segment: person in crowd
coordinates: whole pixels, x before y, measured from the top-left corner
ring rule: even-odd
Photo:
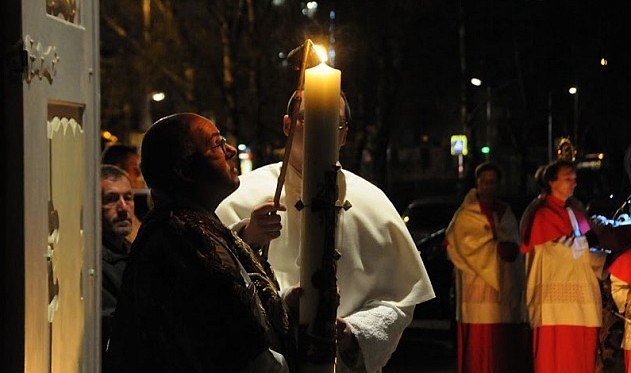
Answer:
[[[114,329],[107,358],[108,372],[287,372],[292,362],[293,340],[289,328],[287,307],[280,295],[274,275],[251,248],[221,222],[214,212],[218,204],[239,186],[238,172],[233,160],[238,151],[227,143],[213,122],[206,118],[192,113],[177,113],[158,120],[146,133],[142,142],[141,170],[151,191],[154,205],[143,221],[141,229],[133,245],[123,282],[114,320]]]
[[[602,311],[599,282],[604,262],[602,255],[593,253],[589,249],[588,237],[592,241],[594,236],[590,226],[582,211],[568,203],[577,184],[574,163],[566,160],[557,160],[546,167],[543,176],[546,193],[545,199],[535,212],[530,227],[525,227],[530,233],[527,241],[522,242],[521,251],[527,254],[527,277],[526,296],[530,323],[533,330],[533,351],[535,372],[595,372],[598,330],[601,325]]]
[[[631,195],[626,198],[624,202],[613,214],[611,218],[600,215],[591,215],[592,230],[596,232],[598,239],[598,245],[612,251],[607,260],[609,264],[606,268],[608,276],[602,281],[603,303],[603,326],[600,331],[599,336],[602,371],[631,373],[631,249],[631,209],[629,203]],[[628,181],[631,181],[631,145],[625,153],[624,167]]]
[[[476,186],[467,193],[462,204],[455,214],[446,231],[446,246],[448,255],[454,266],[456,287],[456,312],[458,343],[458,372],[529,372],[528,331],[523,294],[523,287],[525,283],[523,255],[519,251],[519,234],[516,219],[509,205],[498,199],[498,188],[502,174],[500,167],[493,162],[484,162],[475,169]]]
[[[132,229],[127,238],[131,243],[135,239],[143,216],[148,210],[150,204],[149,197],[146,193],[146,185],[139,166],[140,156],[135,146],[117,143],[108,146],[104,149],[101,155],[101,164],[114,165],[127,172],[131,185],[134,190],[134,195],[136,207],[132,219]]]
[[[618,256],[609,267],[611,286],[611,294],[617,308],[615,316],[621,319],[623,323],[623,333],[621,347],[624,353],[625,373],[631,373],[631,250],[628,249]]]
[[[140,156],[135,146],[117,143],[108,146],[104,149],[101,155],[101,163],[114,165],[126,171],[131,182],[133,189],[142,189],[146,187],[139,164],[140,160]]]
[[[337,312],[338,342],[337,372],[358,371],[377,372],[386,364],[397,345],[404,330],[411,322],[415,305],[433,298],[434,293],[424,265],[409,233],[400,216],[388,198],[379,188],[353,173],[340,168],[337,175],[338,199],[353,204],[349,210],[340,209],[336,229],[336,249],[342,255],[337,263],[337,274],[340,302]],[[289,289],[299,283],[301,212],[293,206],[301,199],[303,156],[303,130],[304,106],[300,106],[284,184],[280,197],[280,208],[275,207],[272,201],[281,168],[281,163],[270,164],[240,176],[242,186],[222,202],[216,211],[219,217],[251,245],[263,247],[269,244],[269,260],[279,279],[281,289]],[[350,110],[348,103],[342,94],[339,115],[339,146],[343,146],[346,140]],[[283,130],[288,136],[295,95],[290,100],[287,112],[283,119]]]
[[[598,245],[610,250],[616,255],[631,248],[631,195],[628,195],[624,200],[623,204],[613,213],[613,217],[610,219],[602,215],[591,215],[592,228],[598,240]],[[625,152],[624,161],[624,170],[630,185],[631,183],[631,144]]]
[[[102,215],[102,282],[101,311],[103,352],[106,351],[111,333],[112,321],[120,290],[124,271],[126,267],[131,244],[126,238],[132,230],[132,218],[134,211],[134,203],[131,183],[127,173],[115,166],[104,164],[101,168],[101,193]]]

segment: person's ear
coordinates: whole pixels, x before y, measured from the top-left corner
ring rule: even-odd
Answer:
[[[288,115],[284,115],[283,120],[283,131],[285,135],[285,136],[289,136],[290,126],[290,119]]]
[[[193,172],[192,168],[190,164],[182,164],[180,163],[174,167],[174,174],[182,180],[188,183],[192,183],[194,181]]]

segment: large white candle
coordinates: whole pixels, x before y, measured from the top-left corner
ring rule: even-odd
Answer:
[[[300,324],[311,325],[317,311],[319,299],[319,292],[314,287],[311,280],[314,273],[321,267],[324,249],[325,229],[321,211],[312,211],[311,207],[313,198],[323,191],[325,183],[325,174],[333,170],[339,158],[339,132],[341,71],[330,67],[323,62],[318,66],[305,70],[305,78],[303,98],[305,117],[303,132],[304,139],[303,162],[302,201],[306,206],[303,211],[301,238],[301,264],[300,281],[303,292],[300,303]]]

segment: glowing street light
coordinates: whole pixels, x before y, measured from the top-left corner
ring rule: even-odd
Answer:
[[[488,144],[492,143],[492,101],[491,103],[492,95],[491,90],[492,90],[491,86],[487,82],[486,87],[486,133],[486,139]],[[474,86],[478,87],[482,86],[483,82],[482,80],[476,77],[472,77],[469,82]],[[501,90],[509,84],[505,84],[505,85],[498,88]],[[488,156],[489,152],[481,152]]]
[[[548,136],[548,158],[550,162],[554,158],[553,149],[553,138],[552,131],[553,127],[552,104],[552,97],[555,89],[548,91],[548,124],[547,128]],[[568,93],[573,96],[574,100],[573,115],[573,141],[578,144],[578,89],[576,86],[572,86],[567,89]]]
[[[578,109],[578,88],[573,86],[569,88],[568,92],[572,95],[574,96],[574,108],[573,112],[574,116],[573,121],[574,138],[573,140],[577,145],[578,143],[578,114],[579,116]]]
[[[145,132],[152,125],[153,121],[151,106],[151,102],[159,102],[165,100],[166,96],[165,92],[161,91],[153,91],[146,94],[144,98],[144,104],[141,111],[141,129]]]
[[[160,91],[156,92],[153,92],[151,95],[151,99],[156,102],[160,102],[164,100],[166,98],[166,94],[164,92]]]
[[[310,18],[313,18],[318,8],[318,3],[315,1],[310,1],[306,3],[306,7],[305,5],[302,10],[302,14]]]

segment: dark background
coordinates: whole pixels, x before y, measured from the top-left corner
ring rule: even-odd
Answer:
[[[353,110],[349,140],[340,157],[346,168],[361,174],[385,190],[400,211],[412,198],[433,193],[450,193],[471,185],[471,169],[487,158],[500,162],[506,171],[504,191],[507,195],[534,194],[531,176],[539,165],[548,161],[548,122],[552,120],[552,146],[563,136],[569,136],[580,159],[591,153],[605,153],[600,169],[586,174],[600,184],[580,193],[589,201],[596,194],[625,194],[628,184],[622,173],[622,157],[629,143],[629,75],[631,68],[628,50],[631,41],[621,1],[544,1],[452,0],[430,1],[320,1],[314,14],[306,15],[307,1],[191,1],[145,0],[149,5],[148,22],[143,21],[142,1],[101,1],[102,127],[117,136],[118,141],[137,143],[151,120],[176,111],[193,111],[213,118],[232,143],[245,143],[254,155],[254,166],[281,158],[284,141],[280,124],[287,100],[297,85],[297,72],[287,65],[286,54],[309,38],[336,51],[332,64],[342,71],[342,85]],[[456,158],[450,155],[449,137],[454,134],[468,134],[470,154],[465,158],[465,176],[458,181]],[[158,90],[167,93],[165,101],[147,104],[147,93]],[[479,88],[468,83],[475,75],[484,81]],[[567,94],[569,86],[578,86],[578,96]],[[483,145],[490,145],[490,155],[479,152]]]

